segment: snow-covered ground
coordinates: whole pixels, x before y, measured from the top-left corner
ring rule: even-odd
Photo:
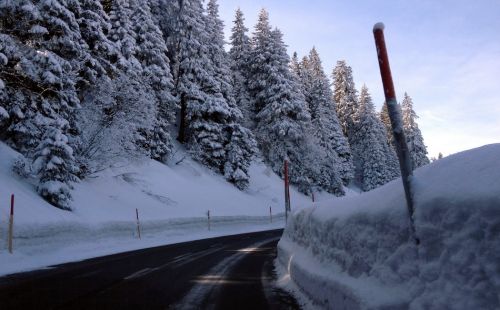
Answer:
[[[0,144],[0,275],[134,249],[217,236],[284,227],[284,197],[282,180],[263,164],[255,162],[250,169],[251,180],[249,189],[243,193],[219,176],[188,158],[176,165],[177,158],[168,166],[152,161],[106,170],[95,177],[77,184],[73,193],[72,212],[63,211],[48,204],[38,196],[33,185],[13,174],[11,170],[12,164],[19,155],[4,144]],[[15,193],[14,254],[8,254],[6,248],[10,193]],[[300,208],[308,204],[311,199],[291,189],[292,208]],[[136,207],[139,211],[143,239],[138,239],[136,233]],[[207,209],[211,214],[211,231],[207,229]],[[318,200],[332,198],[327,194],[316,194]],[[269,212],[271,205],[274,217],[270,224]],[[183,156],[181,151],[177,157]]]
[[[316,206],[297,211],[287,225],[284,236],[279,243],[277,265],[280,275],[280,283],[285,287],[298,287],[300,292],[310,299],[320,308],[341,309],[500,309],[500,144],[493,144],[447,157],[417,170],[414,177],[416,231],[422,243],[417,248],[408,233],[408,218],[401,180],[396,180],[380,188],[361,195],[324,201]]]

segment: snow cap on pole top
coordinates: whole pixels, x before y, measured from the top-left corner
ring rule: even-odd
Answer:
[[[379,22],[375,24],[373,28],[374,33],[377,30],[381,30],[383,31],[385,27],[385,25],[381,22]]]

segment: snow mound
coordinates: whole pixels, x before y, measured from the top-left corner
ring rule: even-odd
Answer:
[[[422,244],[418,247],[409,239],[407,214],[403,188],[400,180],[396,180],[380,188],[358,196],[342,198],[320,203],[319,207],[300,210],[293,215],[279,244],[277,265],[282,272],[282,282],[292,281],[307,295],[322,307],[340,309],[500,309],[500,144],[493,144],[447,157],[416,170],[412,181],[415,194],[415,216],[416,230]]]

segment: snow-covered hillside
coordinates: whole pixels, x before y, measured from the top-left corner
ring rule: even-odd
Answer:
[[[186,157],[180,164],[168,166],[151,160],[145,162],[107,170],[94,177],[76,184],[73,193],[72,212],[60,210],[45,202],[36,192],[35,186],[13,174],[11,167],[19,154],[0,142],[0,260],[0,274],[7,273],[138,248],[221,235],[284,227],[284,197],[282,180],[262,163],[254,162],[250,169],[251,181],[248,191],[241,191],[216,174]],[[6,243],[10,196],[11,192],[15,195],[14,255],[7,254]],[[311,199],[292,189],[292,208],[306,206]],[[142,230],[142,241],[136,237],[135,211],[136,207],[139,211]],[[212,222],[211,231],[207,231],[206,210],[210,210]],[[273,224],[269,223],[269,209],[270,205],[274,214]],[[326,194],[321,194],[319,200],[332,197]],[[178,157],[184,157],[181,150]]]
[[[416,231],[422,243],[417,248],[408,235],[408,218],[401,181],[396,180],[380,188],[361,195],[325,201],[317,207],[300,210],[293,215],[279,244],[279,254],[277,265],[281,273],[281,284],[304,293],[322,308],[343,309],[500,309],[500,144],[494,144],[453,155],[416,170],[413,182],[415,191]]]

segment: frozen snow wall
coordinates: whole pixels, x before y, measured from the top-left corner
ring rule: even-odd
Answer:
[[[396,180],[380,188],[362,195],[337,199],[323,203],[319,207],[302,210],[293,215],[280,242],[277,262],[283,281],[290,279],[306,294],[323,308],[346,309],[500,309],[500,144],[494,144],[453,155],[418,169],[412,181],[415,191],[417,233],[422,243],[417,248],[409,238],[407,214],[401,180]]]

